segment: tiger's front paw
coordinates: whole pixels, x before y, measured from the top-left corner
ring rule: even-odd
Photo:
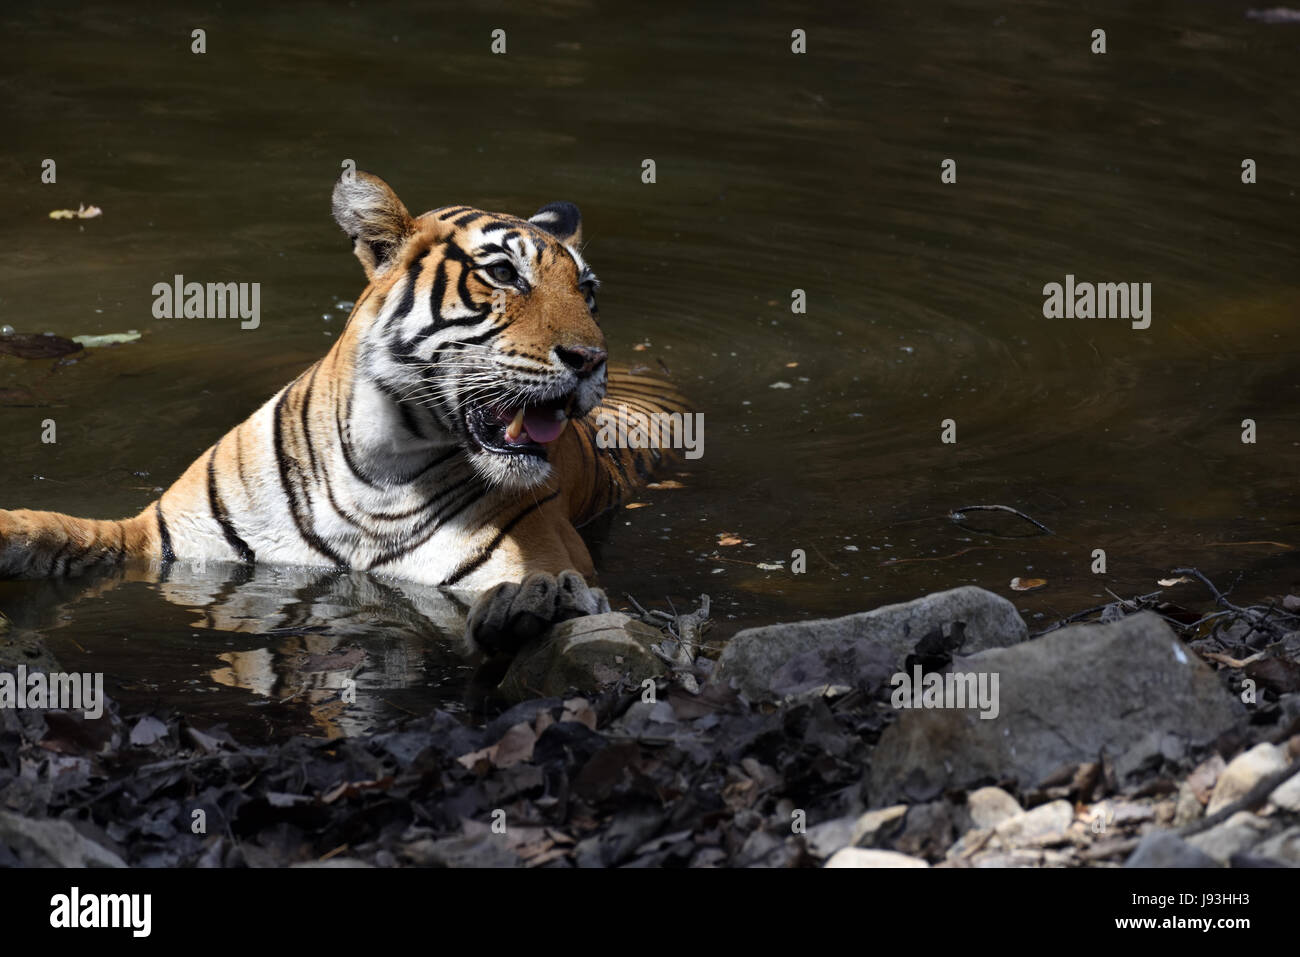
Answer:
[[[589,586],[578,572],[570,570],[555,576],[542,572],[531,573],[521,583],[505,582],[497,585],[479,597],[470,611],[467,621],[467,637],[473,646],[487,655],[514,654],[528,641],[558,623],[574,618],[611,611],[608,600],[603,590]]]

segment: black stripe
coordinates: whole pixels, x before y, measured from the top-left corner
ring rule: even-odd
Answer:
[[[220,441],[214,446],[208,462],[208,496],[210,509],[214,518],[220,527],[227,542],[241,561],[250,564],[256,561],[254,552],[238,533],[233,524],[220,496],[216,477],[215,460]]]
[[[503,527],[485,549],[481,551],[477,557],[461,565],[450,577],[445,579],[441,584],[445,586],[453,585],[487,562],[510,531],[527,516],[538,510],[546,503],[556,498],[559,494],[558,490],[550,495],[538,501],[521,511]]]
[[[341,405],[336,402],[335,411],[336,433],[345,463],[356,478],[369,487],[377,489],[383,487],[380,483],[374,480],[359,467],[352,455],[351,444],[344,432],[342,422],[343,411]],[[346,417],[351,420],[352,394],[350,391],[347,403]]]
[[[161,510],[161,505],[160,501],[155,504],[156,517],[158,522],[162,556],[164,564],[170,564],[176,562],[176,556],[173,550],[171,538],[168,527]]]
[[[438,265],[432,286],[429,300],[430,306],[430,312],[433,322],[425,336],[443,322],[443,309],[447,287],[446,260],[441,260]]]
[[[476,481],[471,477],[441,491],[426,502],[425,507],[431,506],[439,500],[445,498],[466,485],[470,486],[469,492],[456,503],[454,509],[444,506],[409,532],[405,541],[372,560],[366,570],[371,570],[403,557],[423,545],[432,538],[446,521],[463,511],[465,507],[481,498],[481,489]]]
[[[290,463],[285,453],[283,436],[284,422],[284,407],[289,394],[288,386],[282,394],[275,407],[273,428],[274,448],[281,484],[287,499],[290,512],[302,540],[336,565],[346,567],[347,563],[338,555],[313,531],[307,528],[302,517],[299,513],[297,496],[294,491],[290,474]]]
[[[322,477],[319,470],[311,436],[309,408],[314,391],[315,382],[322,364],[318,362],[311,370],[301,402],[301,421],[303,442],[307,448],[309,465],[312,478],[318,480]],[[328,483],[328,476],[323,476],[324,480]]]
[[[158,522],[162,557],[163,562],[169,564],[175,562],[176,556],[172,546],[171,536],[168,527],[161,510],[161,505],[160,501],[155,504],[156,517]]]
[[[462,264],[460,275],[457,284],[457,292],[463,307],[467,309],[473,309],[475,305],[468,288],[468,279],[472,272],[471,267],[467,264]]]

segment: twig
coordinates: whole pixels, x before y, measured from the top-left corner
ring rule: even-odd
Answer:
[[[1205,543],[1207,547],[1220,547],[1243,546],[1266,545],[1292,550],[1298,547],[1291,544],[1268,540],[1255,540],[1253,541],[1231,542],[1213,542]]]
[[[949,518],[955,523],[960,524],[965,512],[972,511],[1003,511],[1013,514],[1037,527],[1044,533],[1050,535],[1054,534],[1051,529],[1024,513],[1012,507],[1003,505],[974,505],[949,511]]]
[[[1205,575],[1195,568],[1177,568],[1172,570],[1171,574],[1187,574],[1195,576],[1211,591],[1217,603],[1238,613],[1247,614],[1246,610],[1235,605],[1227,600],[1225,593],[1221,593],[1218,589]]]
[[[879,563],[881,567],[899,564],[948,560],[976,550],[998,550],[1004,546],[970,546],[953,553],[942,556],[899,559],[890,559]]]

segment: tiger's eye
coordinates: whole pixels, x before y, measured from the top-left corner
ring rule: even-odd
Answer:
[[[495,281],[502,283],[512,283],[518,278],[518,274],[514,267],[507,263],[498,263],[489,267],[489,273]]]

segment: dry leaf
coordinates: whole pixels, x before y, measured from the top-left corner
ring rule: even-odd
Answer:
[[[51,211],[48,218],[55,219],[85,219],[94,218],[102,215],[102,210],[94,205],[88,207],[83,204],[79,204],[79,208],[75,210],[64,209]]]
[[[391,787],[395,780],[394,776],[389,775],[379,779],[354,782],[342,782],[321,797],[322,803],[332,804],[341,797],[352,797],[364,791],[373,790],[386,790]]]
[[[624,508],[629,509],[636,509],[640,508],[647,507],[652,503],[642,502],[633,502],[625,505]]]
[[[597,727],[597,715],[586,698],[575,698],[564,701],[564,709],[560,719],[561,722],[576,722],[584,725],[594,732]]]
[[[1047,584],[1047,580],[1039,578],[1029,578],[1023,579],[1016,577],[1011,580],[1010,585],[1011,589],[1017,591],[1028,591],[1040,588]]]
[[[674,480],[667,480],[648,484],[646,488],[655,490],[660,489],[678,489],[686,487],[681,483]]]
[[[1179,577],[1162,579],[1158,580],[1157,584],[1163,587],[1168,587],[1183,583],[1189,583],[1193,581],[1192,578],[1185,576],[1177,576]]]
[[[798,367],[799,363],[797,362],[789,362],[785,364],[785,368],[794,368]]]
[[[651,347],[649,342],[645,342],[643,343],[638,343],[633,346],[633,351],[644,351]]]
[[[744,540],[733,533],[729,532],[722,532],[717,534],[719,546],[734,546],[744,544]]]
[[[457,762],[469,770],[475,768],[481,760],[486,760],[496,767],[503,768],[531,759],[537,738],[535,731],[526,723],[521,722],[509,728],[497,743],[486,748],[459,757]]]

